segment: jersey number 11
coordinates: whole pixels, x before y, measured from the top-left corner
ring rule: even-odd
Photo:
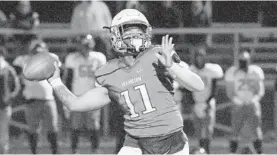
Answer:
[[[141,95],[145,109],[142,113],[142,114],[146,114],[152,112],[156,110],[156,108],[152,106],[151,102],[150,101],[149,97],[145,84],[141,85],[134,87],[134,89],[139,91]],[[135,112],[135,110],[134,106],[131,101],[129,94],[129,91],[127,90],[121,93],[121,94],[125,99],[125,101],[127,105],[130,110],[131,116],[132,118],[140,116],[139,115],[139,114]]]

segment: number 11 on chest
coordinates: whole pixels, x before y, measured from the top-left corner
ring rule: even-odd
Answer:
[[[152,104],[149,97],[145,84],[140,85],[133,88],[138,91],[139,91],[142,98],[143,104],[145,108],[145,110],[141,112],[143,113],[141,114],[146,114],[152,112],[156,110],[156,108],[152,106]],[[132,118],[140,116],[139,115],[139,114],[135,112],[135,108],[133,103],[132,102],[130,98],[129,91],[127,90],[121,93],[121,94],[124,98],[127,105],[130,110],[131,116]]]

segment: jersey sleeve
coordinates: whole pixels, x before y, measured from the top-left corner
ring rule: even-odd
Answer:
[[[223,75],[223,71],[221,67],[222,66],[220,66],[217,64],[211,64],[210,67],[210,71],[211,73],[210,74],[213,79],[218,79],[222,78],[224,74]]]
[[[225,74],[224,80],[227,82],[231,82],[235,80],[234,79],[235,67],[233,66],[228,69],[227,70]]]
[[[74,61],[74,55],[72,54],[70,54],[66,56],[65,61],[65,65],[64,63],[66,69],[67,68],[72,68],[70,69],[74,68],[74,64],[75,66]]]

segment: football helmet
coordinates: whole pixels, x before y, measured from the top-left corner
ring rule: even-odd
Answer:
[[[95,41],[92,35],[90,34],[86,34],[88,35],[81,36],[80,39],[80,44],[84,45],[90,48],[94,48],[95,46]]]
[[[144,15],[142,13],[135,9],[124,9],[115,16],[112,21],[110,29],[111,35],[111,40],[114,51],[118,53],[118,54],[125,55],[127,54],[136,55],[141,52],[150,47],[151,43],[151,35],[152,29],[148,21]],[[130,32],[126,33],[129,29],[135,29],[133,28],[141,30],[140,31]]]
[[[194,53],[194,63],[195,67],[199,69],[203,69],[205,67],[206,61],[206,49],[203,47],[198,47]]]
[[[240,69],[246,71],[248,70],[248,66],[250,65],[250,58],[251,60],[250,52],[248,50],[244,50],[240,52],[238,56],[238,64]]]

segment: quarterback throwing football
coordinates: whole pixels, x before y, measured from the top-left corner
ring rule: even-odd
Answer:
[[[171,92],[172,88],[170,82],[174,79],[191,91],[200,91],[204,89],[204,84],[200,77],[179,63],[180,59],[173,51],[174,45],[171,38],[167,35],[163,37],[161,46],[151,46],[151,27],[143,14],[135,9],[125,9],[120,12],[113,18],[111,26],[109,27],[111,34],[111,40],[114,50],[119,57],[110,61],[105,65],[96,71],[97,83],[102,87],[95,88],[78,97],[71,93],[62,82],[59,75],[59,69],[56,63],[56,70],[52,77],[48,79],[49,82],[58,96],[65,106],[72,111],[87,111],[101,108],[111,102],[112,100],[119,104],[125,111],[125,127],[126,135],[124,145],[118,155],[165,154],[172,154],[179,155],[189,154],[188,141],[187,137],[183,132],[183,123],[181,114],[177,105],[175,102]]]

